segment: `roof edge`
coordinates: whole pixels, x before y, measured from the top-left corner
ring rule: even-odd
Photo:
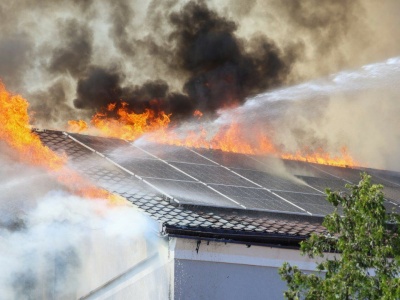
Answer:
[[[308,236],[293,235],[272,233],[263,233],[229,230],[225,230],[209,228],[202,228],[198,227],[194,228],[188,228],[164,224],[163,229],[163,233],[171,237],[195,239],[202,239],[211,240],[229,243],[237,243],[249,245],[271,246],[276,247],[294,248],[298,249],[300,246],[300,242],[308,238]]]

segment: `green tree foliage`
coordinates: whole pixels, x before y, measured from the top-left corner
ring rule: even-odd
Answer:
[[[313,273],[304,273],[297,267],[286,263],[278,270],[282,279],[287,282],[288,290],[284,292],[285,298],[290,299],[400,299],[400,283],[399,279],[400,265],[400,238],[398,226],[400,218],[398,214],[387,214],[384,205],[384,198],[381,185],[372,185],[370,176],[362,173],[361,180],[358,185],[347,185],[349,192],[345,193],[326,191],[328,201],[335,206],[335,211],[331,214],[326,216],[323,223],[327,230],[325,235],[312,234],[309,239],[301,242],[301,253],[312,258],[318,258],[317,271]],[[337,212],[339,207],[343,207],[341,215]]]

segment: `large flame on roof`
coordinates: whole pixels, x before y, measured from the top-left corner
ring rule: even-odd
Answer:
[[[267,155],[272,155],[280,157],[284,159],[301,161],[343,167],[351,167],[359,165],[351,156],[345,146],[341,147],[335,156],[328,153],[321,148],[315,150],[309,149],[300,149],[293,153],[285,151],[275,145],[267,134],[254,128],[251,133],[251,142],[248,134],[242,130],[240,124],[233,122],[227,125],[220,126],[218,130],[211,134],[201,122],[204,114],[198,110],[195,111],[193,116],[196,121],[196,129],[180,131],[178,127],[171,126],[170,120],[170,116],[161,111],[157,114],[151,110],[146,110],[144,113],[138,114],[131,112],[127,104],[123,103],[121,107],[117,109],[115,104],[111,104],[102,112],[95,114],[90,122],[90,126],[85,122],[81,120],[75,121],[69,121],[69,126],[68,130],[74,132],[87,132],[107,137],[113,137],[133,141],[143,136],[147,139],[160,143],[196,148],[203,148],[218,149],[223,151],[246,154]],[[109,116],[110,112],[116,112],[116,116]]]
[[[29,124],[28,103],[25,99],[18,95],[13,95],[8,92],[3,84],[0,81],[0,140],[13,149],[14,149],[20,161],[35,166],[45,169],[47,171],[54,173],[58,181],[65,186],[69,190],[74,193],[84,197],[104,199],[109,199],[111,202],[116,203],[122,201],[119,197],[96,187],[72,170],[66,167],[67,159],[66,155],[58,155],[50,149],[42,144],[38,136],[32,132]]]
[[[147,109],[142,113],[137,114],[129,111],[128,104],[123,102],[121,107],[117,108],[115,103],[109,104],[105,110],[101,112],[97,112],[93,117],[91,121],[91,126],[96,129],[97,133],[103,136],[119,138],[129,140],[134,140],[146,133],[156,131],[167,127],[170,122],[170,116],[161,111],[157,115],[153,110]],[[68,130],[72,132],[86,132],[89,128],[88,124],[82,120],[72,120],[68,122]],[[116,117],[108,117],[109,113],[114,113]]]

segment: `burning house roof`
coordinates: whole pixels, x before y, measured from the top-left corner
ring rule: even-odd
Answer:
[[[179,235],[191,235],[246,242],[247,241],[269,243],[296,243],[313,232],[321,232],[325,229],[321,225],[322,217],[332,211],[332,207],[325,199],[323,192],[325,188],[342,189],[346,183],[358,182],[360,169],[332,167],[280,159],[279,160],[291,176],[275,174],[273,166],[278,159],[223,152],[218,150],[196,149],[156,144],[155,143],[137,146],[120,139],[99,137],[55,131],[36,131],[44,145],[58,153],[65,153],[69,159],[69,165],[101,188],[125,198],[144,212],[160,222],[165,233]],[[375,181],[386,185],[387,209],[400,211],[400,174],[396,173],[369,169]]]

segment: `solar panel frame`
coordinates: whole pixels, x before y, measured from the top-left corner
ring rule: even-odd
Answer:
[[[140,145],[140,148],[150,153],[160,159],[170,162],[176,162],[197,164],[212,165],[216,164],[198,154],[194,151],[192,151],[184,147],[180,147],[171,145],[163,145],[151,143],[151,144]]]
[[[315,189],[309,186],[294,182],[287,179],[270,174],[269,173],[252,170],[231,168],[231,170],[239,174],[260,185],[265,188],[270,189],[286,191],[292,191],[308,193],[319,193]]]
[[[345,185],[349,183],[345,181],[333,178],[321,178],[305,176],[296,176],[306,182],[307,184],[324,193],[327,188],[329,188],[334,191],[338,190],[339,191],[348,191],[345,187]]]
[[[311,194],[291,192],[279,191],[273,191],[274,193],[301,207],[311,213],[317,215],[325,215],[333,212],[335,208],[333,205],[326,200],[326,196],[321,194]],[[339,213],[342,212],[340,208]]]
[[[370,175],[373,183],[385,185],[383,186],[388,187],[392,187],[397,188],[395,187],[400,187],[400,173],[399,175],[395,174],[384,174],[383,175],[381,171],[373,170],[367,170],[366,172]]]
[[[201,155],[211,160],[220,165],[230,168],[256,169],[261,163],[244,154],[241,154],[229,152],[224,152],[220,150],[216,150],[201,148],[191,149]]]
[[[182,163],[172,162],[171,164],[176,167],[201,181],[208,184],[218,184],[233,185],[247,187],[256,187],[258,186],[249,181],[220,166],[216,165],[201,165]]]
[[[323,214],[331,212],[325,204],[321,205],[316,201],[300,202],[302,192],[311,192],[307,186],[304,191],[296,184],[281,179],[275,180],[274,175],[258,171],[260,167],[259,163],[265,167],[264,163],[251,156],[222,152],[216,155],[210,155],[214,150],[204,149],[200,151],[198,149],[190,150],[185,148],[170,146],[165,150],[165,145],[159,146],[159,150],[145,148],[151,155],[132,145],[122,140],[73,134],[71,136],[89,147],[112,158],[124,167],[136,174],[151,181],[167,179],[190,185],[201,184],[163,161],[168,161],[174,166],[204,182],[218,191],[224,190],[224,194],[229,198],[232,193],[227,191],[227,187],[232,190],[232,185],[238,185],[233,188],[251,188],[257,190],[257,185],[253,185],[251,181],[271,190],[278,195],[312,213]],[[323,192],[325,186],[334,189],[345,190],[344,185],[348,181],[357,182],[360,170],[327,166],[323,166],[300,162],[283,162],[293,170],[293,166],[302,168],[306,165],[307,171],[318,176],[297,176],[311,186]],[[56,151],[62,148],[70,157],[80,157],[73,162],[78,165],[87,162],[87,174],[92,173],[92,177],[96,179],[95,171],[96,167],[88,162],[94,159],[92,152],[83,148],[78,149],[74,143],[68,144],[69,138],[60,132],[37,132],[45,143],[48,134],[49,144]],[[385,201],[385,206],[390,210],[400,211],[399,206],[395,203],[400,203],[400,175],[395,172],[390,173],[385,171],[369,169],[369,173],[373,175],[373,182],[385,185],[386,198],[392,201],[396,204]],[[132,186],[126,178],[115,180],[119,175],[109,171],[115,178],[100,175],[98,184],[102,187],[117,193],[133,193],[140,189],[140,184],[136,187]],[[196,201],[183,197],[185,202],[194,204],[198,203],[216,206],[237,206],[224,197],[204,186],[203,194],[207,196],[213,195],[214,200],[205,201],[200,199]],[[237,192],[233,200],[249,205],[255,209],[265,209],[263,202],[260,197],[244,196],[239,197]],[[271,192],[264,200],[268,198],[270,202],[267,210],[277,210],[286,209],[286,202],[279,198],[270,200]],[[290,197],[287,191],[296,192],[297,199]],[[217,165],[225,165],[231,169],[223,168]],[[202,172],[194,172],[195,168]],[[338,181],[337,177],[345,178]],[[184,161],[177,161],[182,157]],[[236,175],[228,170],[240,174]],[[229,159],[220,159],[225,156]],[[207,174],[206,178],[201,174]],[[246,177],[249,181],[240,177]],[[210,175],[215,179],[210,179]]]
[[[184,181],[170,180],[154,178],[146,178],[146,182],[147,181],[165,192],[169,195],[177,199],[180,203],[185,204],[204,205],[208,205],[221,207],[242,208],[239,204],[231,201],[225,197],[219,194],[205,185],[201,183],[192,181]]]
[[[322,165],[313,166],[319,170],[326,172],[331,175],[354,184],[359,182],[361,180],[360,173],[363,171],[359,169],[347,168],[346,168],[334,166]]]
[[[287,160],[281,160],[283,161],[284,169],[289,173],[295,176],[306,176],[310,177],[327,178],[335,178],[335,177],[328,173],[317,168],[315,164],[301,161],[289,160],[285,159]]]
[[[391,187],[385,186],[383,190],[383,191],[385,198],[389,199],[396,203],[400,205],[400,187]]]
[[[106,138],[95,136],[84,135],[80,134],[68,133],[68,135],[76,139],[82,143],[99,152],[103,154],[107,154],[117,148],[126,146],[129,144],[125,141],[120,139],[112,138]]]
[[[141,177],[146,178],[172,179],[178,180],[189,181],[195,181],[194,179],[177,170],[171,166],[160,160],[150,159],[132,159],[132,158],[118,163],[122,166],[128,170]]]
[[[273,211],[278,211],[294,213],[305,213],[304,211],[287,202],[273,194],[262,188],[241,187],[233,186],[220,185],[210,184],[210,186],[222,193],[244,205],[248,209],[264,210]]]

